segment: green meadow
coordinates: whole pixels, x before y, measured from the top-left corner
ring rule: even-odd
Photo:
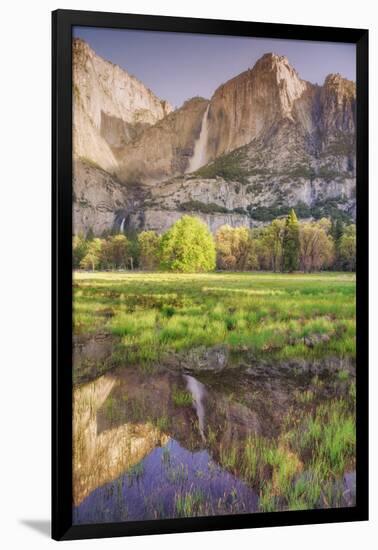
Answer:
[[[194,348],[223,345],[232,351],[248,351],[254,356],[269,356],[280,359],[301,358],[311,359],[327,356],[350,357],[355,355],[355,275],[346,273],[291,274],[245,273],[180,274],[129,272],[121,273],[107,272],[87,273],[79,272],[74,274],[74,331],[77,336],[94,333],[106,333],[114,336],[117,342],[111,361],[143,366],[152,366],[171,353],[183,353]]]

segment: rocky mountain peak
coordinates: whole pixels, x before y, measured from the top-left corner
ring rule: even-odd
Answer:
[[[91,55],[96,55],[95,53],[86,41],[80,38],[74,38],[72,44],[74,61],[79,61],[79,60],[83,61],[83,58],[87,57]]]
[[[173,108],[168,101],[159,98],[139,80],[121,67],[97,55],[93,49],[83,40],[76,37],[73,41],[73,67],[75,84],[87,86],[97,81],[98,90],[92,89],[91,94],[103,92],[111,98],[112,102],[107,101],[108,110],[117,112],[124,121],[133,122],[135,113],[139,119],[141,111],[149,119],[145,122],[151,124],[162,118],[171,112]]]
[[[338,73],[330,73],[326,78],[323,86],[325,91],[333,93],[338,96],[345,96],[352,99],[356,97],[356,89],[355,82],[349,80],[344,77]]]
[[[271,52],[264,54],[252,67],[219,86],[210,100],[199,97],[191,98],[173,112],[171,106],[122,68],[99,57],[84,41],[78,39],[73,42],[75,190],[75,228],[85,233],[90,227],[98,234],[107,229],[123,227],[126,222],[134,229],[165,230],[186,211],[202,217],[213,231],[223,224],[251,226],[280,212],[286,206],[298,205],[300,216],[310,216],[313,208],[327,215],[336,208],[345,216],[354,216],[355,202],[355,113],[356,97],[355,84],[338,74],[329,74],[322,86],[302,80],[287,58]]]
[[[356,93],[355,83],[345,78],[341,75],[337,73],[328,75],[321,90],[322,118],[322,124],[326,131],[329,141],[335,133],[344,132],[344,137],[348,135],[353,138],[355,131],[355,115]]]
[[[74,37],[72,44],[74,53],[77,53],[81,51],[90,50],[90,48],[88,44],[83,39],[76,37],[75,39]]]
[[[272,52],[264,54],[261,58],[259,58],[256,62],[253,68],[254,70],[265,71],[276,70],[282,65],[289,67],[291,67],[288,58],[285,56],[281,56]]]
[[[306,91],[311,91],[313,86],[300,78],[285,56],[280,56],[274,53],[266,53],[255,63],[254,67],[240,74],[219,87],[212,97],[209,112],[209,159],[213,159],[220,155],[231,151],[269,133],[276,124],[285,119],[294,120],[295,116],[293,112],[299,99],[303,96]]]
[[[278,84],[282,81],[293,81],[294,85],[302,89],[304,84],[304,82],[300,79],[296,70],[291,65],[287,57],[278,55],[274,53],[266,53],[256,62],[252,70],[255,77],[260,78],[264,75],[272,75]]]

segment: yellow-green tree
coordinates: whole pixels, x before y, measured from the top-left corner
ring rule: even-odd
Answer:
[[[283,252],[283,242],[285,231],[285,220],[276,218],[267,227],[262,230],[261,235],[259,248],[260,258],[264,255],[268,260],[268,268],[274,272],[282,270]]]
[[[83,235],[80,234],[73,237],[73,268],[79,268],[82,261],[87,252],[88,244],[86,240]]]
[[[214,240],[208,228],[202,221],[195,217],[184,215],[162,236],[160,243],[160,265],[162,269],[180,272],[205,272],[214,270],[216,256]]]
[[[122,234],[118,234],[109,238],[110,250],[110,255],[111,263],[117,268],[127,268],[129,261],[129,255],[128,250],[129,246],[129,242],[126,236]]]
[[[87,242],[87,248],[85,256],[82,259],[79,266],[83,269],[91,270],[93,271],[99,267],[101,260],[102,240],[98,238],[94,238]]]
[[[152,231],[143,231],[138,235],[139,257],[139,264],[142,269],[147,270],[153,270],[157,268],[159,263],[159,254],[160,236],[156,232]]]
[[[299,224],[294,209],[291,210],[286,219],[282,244],[282,265],[283,271],[286,271],[290,273],[298,269],[299,263],[299,250],[300,246],[299,239]]]

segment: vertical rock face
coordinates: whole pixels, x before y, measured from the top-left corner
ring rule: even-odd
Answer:
[[[118,182],[115,178],[108,173],[97,166],[84,161],[80,159],[74,160],[73,171],[74,175],[73,184],[74,191],[73,210],[73,216],[74,230],[76,234],[86,234],[90,228],[96,235],[101,235],[103,232],[113,228],[118,217],[118,214],[126,211],[129,199],[126,187]]]
[[[239,75],[217,89],[211,100],[209,111],[209,134],[207,147],[208,159],[213,159],[256,140],[263,140],[270,145],[279,136],[280,126],[290,123],[294,132],[302,134],[303,145],[310,151],[310,146],[320,139],[322,146],[340,137],[340,133],[354,137],[355,131],[355,84],[338,75],[331,74],[327,77],[323,86],[314,85],[300,79],[297,73],[290,65],[286,57],[266,53],[253,68]]]
[[[336,132],[342,132],[345,134],[355,134],[355,113],[356,95],[355,84],[342,77],[340,74],[329,74],[326,79],[320,95],[321,113],[320,121],[324,133],[334,134]]]
[[[214,158],[231,151],[250,142],[254,139],[261,137],[269,131],[277,121],[287,118],[293,118],[293,110],[295,103],[306,92],[311,95],[313,86],[299,79],[297,73],[289,64],[287,58],[273,54],[265,54],[255,65],[252,69],[242,73],[218,88],[212,97],[209,113],[209,131],[208,154],[209,158]]]
[[[154,184],[167,178],[182,174],[186,171],[193,153],[196,140],[200,134],[202,120],[209,102],[202,98],[193,98],[185,103],[181,108],[170,114],[153,126],[149,127],[138,137],[122,148],[117,151],[118,168],[117,175],[121,181],[128,183]]]
[[[233,224],[250,226],[269,219],[269,209],[276,215],[282,208],[305,204],[304,215],[311,216],[314,208],[321,214],[329,215],[329,205],[353,218],[355,214],[355,120],[356,98],[355,84],[338,74],[328,75],[322,87],[302,80],[286,58],[272,53],[265,54],[254,66],[220,86],[209,100],[197,97],[189,100],[173,112],[170,105],[156,96],[139,81],[117,66],[97,56],[85,42],[76,39],[73,44],[73,112],[74,171],[76,231],[84,232],[91,227],[96,233],[115,226],[122,219],[131,220],[136,229],[153,228],[160,232],[166,229],[168,221],[177,219],[185,211],[196,213],[206,221],[213,231],[226,217]]]
[[[271,169],[273,163],[276,172],[285,163],[305,162],[310,165],[322,153],[328,154],[327,147],[336,141],[339,152],[343,153],[340,142],[351,144],[341,164],[352,166],[354,161],[346,158],[353,156],[355,96],[355,84],[337,75],[329,75],[323,87],[301,80],[285,57],[267,53],[250,69],[217,88],[209,103],[199,98],[192,99],[179,109],[152,127],[148,128],[123,148],[117,149],[118,176],[121,180],[153,184],[173,176],[195,171],[205,164],[244,146],[249,146],[250,154],[252,149],[265,148],[266,152],[275,150],[274,155],[265,155],[257,161],[256,169]]]
[[[172,108],[168,102],[160,99],[142,83],[119,67],[99,57],[83,40],[75,39],[73,43],[73,51],[74,151],[76,156],[86,158],[96,163],[103,169],[113,171],[117,165],[114,155],[113,148],[121,146],[128,142],[132,139],[146,127],[151,126],[171,112]]]

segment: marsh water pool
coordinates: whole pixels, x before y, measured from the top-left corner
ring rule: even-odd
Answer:
[[[355,367],[352,359],[329,358],[310,362],[297,360],[283,362],[255,361],[240,353],[239,359],[226,364],[219,359],[216,370],[187,368],[189,363],[161,365],[152,371],[133,367],[118,368],[74,389],[74,500],[73,523],[105,522],[244,513],[279,510],[351,506],[355,505]],[[107,339],[89,342],[97,353],[106,353]]]

